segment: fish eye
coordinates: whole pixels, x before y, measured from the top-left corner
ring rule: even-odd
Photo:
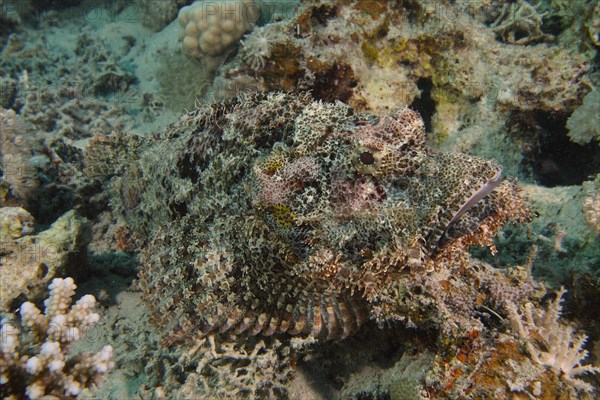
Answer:
[[[372,153],[368,152],[365,151],[360,154],[359,159],[363,165],[370,165],[374,164],[375,160],[375,159]]]

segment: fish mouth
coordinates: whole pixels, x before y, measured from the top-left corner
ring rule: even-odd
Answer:
[[[502,173],[503,171],[501,167],[500,167],[494,176],[491,178],[468,198],[450,220],[444,229],[437,242],[433,254],[437,253],[442,243],[442,242],[450,228],[466,213],[473,207],[495,190],[504,179]]]

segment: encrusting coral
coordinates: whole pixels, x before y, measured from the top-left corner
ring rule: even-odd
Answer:
[[[44,302],[45,310],[43,314],[33,303],[25,302],[20,307],[20,325],[7,318],[3,319],[0,331],[2,338],[0,345],[0,394],[7,399],[29,398],[34,399],[54,397],[66,399],[75,398],[82,390],[102,383],[108,370],[113,367],[111,346],[105,346],[96,353],[85,353],[73,354],[69,352],[73,343],[83,338],[92,326],[99,320],[100,316],[93,311],[96,303],[94,296],[86,295],[71,305],[76,286],[72,278],[55,278],[49,287],[50,295]]]
[[[306,0],[289,19],[265,25],[246,34],[243,40],[243,49],[218,71],[218,77],[231,82],[255,81],[240,87],[254,86],[267,91],[311,90],[316,98],[328,101],[339,100],[346,102],[358,110],[380,113],[410,104],[423,94],[423,82],[430,81],[437,108],[463,104],[458,112],[461,118],[467,118],[468,105],[492,103],[501,107],[494,112],[518,110],[572,111],[590,89],[588,75],[592,64],[585,57],[561,47],[548,45],[554,38],[542,24],[546,14],[527,1],[509,2],[432,2],[418,0],[409,2],[363,1],[334,2],[327,0]],[[224,90],[219,98],[225,98],[230,93]],[[441,123],[438,129],[453,130]],[[474,117],[483,123],[483,115]],[[220,86],[227,86],[217,79]]]
[[[594,140],[600,143],[600,91],[596,89],[587,94],[583,100],[582,104],[576,109],[567,121],[566,125],[569,131],[568,135],[573,142],[584,145]]]

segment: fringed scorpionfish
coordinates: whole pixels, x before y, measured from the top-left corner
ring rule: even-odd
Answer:
[[[407,108],[389,116],[378,117],[358,114],[342,103],[331,104],[313,101],[308,95],[278,94],[246,96],[231,102],[208,105],[185,115],[180,121],[147,139],[119,134],[94,143],[89,153],[97,170],[111,170],[115,207],[122,213],[131,230],[146,236],[141,259],[140,283],[154,320],[165,332],[165,343],[192,340],[216,333],[313,335],[323,340],[345,338],[371,318],[380,322],[416,314],[397,298],[410,279],[462,262],[469,244],[492,245],[491,238],[508,220],[524,220],[528,215],[515,182],[501,177],[502,170],[495,162],[461,154],[434,151],[425,144],[424,124],[418,113]]]

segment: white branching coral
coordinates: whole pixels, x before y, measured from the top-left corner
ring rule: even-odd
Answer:
[[[519,311],[514,303],[507,303],[508,317],[513,330],[523,340],[532,360],[540,365],[548,367],[557,375],[576,388],[588,392],[594,391],[592,385],[576,377],[586,373],[600,373],[600,368],[587,364],[582,364],[589,352],[583,348],[587,339],[587,335],[575,333],[573,327],[559,323],[562,306],[562,296],[566,292],[562,287],[553,302],[548,306],[546,310],[535,308],[532,303],[525,304]]]
[[[72,297],[75,293],[76,286],[72,278],[56,278],[51,282],[49,298],[44,301],[45,309],[43,314],[33,303],[25,302],[20,306],[21,326],[6,318],[2,320],[0,331],[1,336],[0,347],[0,398],[22,398],[37,399],[47,396],[55,396],[59,398],[75,398],[82,390],[102,383],[105,375],[114,364],[112,360],[112,346],[105,346],[97,353],[81,353],[73,356],[69,351],[72,343],[84,337],[85,333],[99,320],[99,314],[93,312],[96,301],[93,295],[85,295],[72,306]]]

